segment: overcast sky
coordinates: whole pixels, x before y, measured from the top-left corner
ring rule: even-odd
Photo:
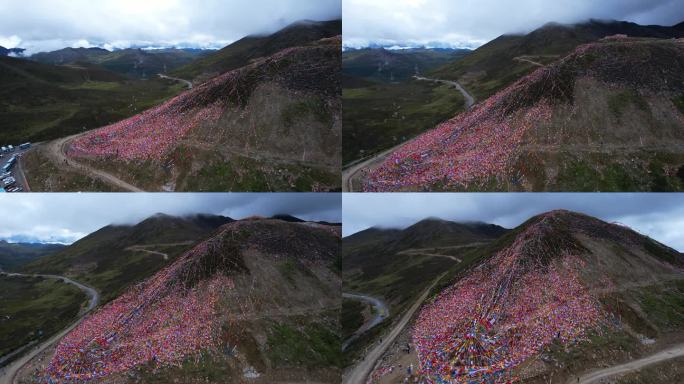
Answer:
[[[9,194],[0,194],[0,207],[3,219],[0,225],[0,240],[54,242],[71,243],[104,226],[111,224],[135,224],[156,213],[164,213],[172,215],[185,215],[199,213],[218,214],[238,219],[254,215],[269,216],[276,214],[288,214],[307,220],[318,221],[341,222],[341,194],[331,193],[173,193],[93,193],[81,194],[73,193],[63,194],[57,193]]]
[[[348,236],[361,230],[375,226],[390,228],[405,228],[427,217],[436,217],[457,222],[470,221],[478,221],[497,224],[507,228],[512,228],[522,223],[534,215],[556,209],[565,209],[585,213],[608,222],[619,222],[628,226],[637,231],[680,251],[684,251],[684,194],[672,193],[599,194],[569,193],[424,193],[344,193],[343,198],[343,235]]]
[[[30,53],[60,49],[66,47],[84,47],[97,46],[109,49],[136,46],[170,46],[220,48],[247,35],[275,32],[291,23],[304,19],[321,21],[339,18],[341,14],[341,0],[0,0],[0,45],[8,48],[19,47],[28,49]]]
[[[684,0],[404,0],[343,0],[343,31],[344,45],[348,47],[363,47],[372,42],[387,45],[415,46],[419,45],[475,48],[503,34],[529,32],[548,22],[575,23],[591,18],[625,20],[645,24],[674,25],[684,20]]]

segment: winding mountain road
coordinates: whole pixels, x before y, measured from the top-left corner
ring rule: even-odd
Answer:
[[[15,376],[20,369],[37,355],[58,341],[79,324],[83,320],[84,316],[95,308],[99,302],[100,296],[98,292],[93,288],[63,276],[46,274],[28,274],[12,273],[0,271],[0,275],[26,277],[40,277],[52,279],[58,279],[70,284],[74,285],[86,293],[90,297],[89,304],[78,319],[69,326],[46,340],[38,344],[27,353],[0,370],[0,384],[15,384]]]
[[[380,359],[385,352],[392,344],[397,337],[407,325],[410,321],[415,313],[420,307],[427,297],[432,289],[446,274],[446,272],[435,279],[430,286],[426,288],[420,296],[411,306],[406,312],[398,323],[392,328],[388,334],[383,336],[382,341],[367,353],[364,358],[345,375],[343,379],[343,384],[360,384],[365,383],[368,376],[372,371],[375,366],[378,359]]]
[[[342,171],[342,186],[343,192],[354,192],[354,181],[360,172],[365,169],[370,169],[379,165],[384,162],[387,156],[399,149],[412,140],[409,140],[384,151],[372,157],[355,164]],[[421,81],[428,81],[441,83],[453,86],[455,88],[464,96],[466,103],[466,109],[471,109],[475,103],[474,97],[463,88],[462,85],[455,81],[428,78],[420,76],[414,76],[414,79]]]
[[[143,190],[120,179],[109,173],[78,162],[72,158],[68,158],[66,154],[67,148],[71,141],[88,132],[57,139],[46,144],[48,157],[50,157],[57,168],[66,166],[111,185],[124,190],[132,192],[144,192]]]
[[[139,245],[135,245],[125,248],[125,250],[132,251],[143,252],[155,255],[161,256],[165,260],[169,260],[169,255],[165,253],[153,250],[147,249],[153,247],[173,246],[177,246],[190,245],[194,243],[193,241],[185,241],[187,242],[169,243],[155,244]]]
[[[414,79],[421,81],[427,81],[440,83],[453,86],[463,95],[466,101],[466,109],[471,109],[475,103],[474,97],[466,91],[464,87],[459,83],[455,81],[446,80],[429,78],[424,77],[415,75]]]
[[[371,296],[360,294],[350,293],[346,293],[342,293],[343,298],[360,301],[363,301],[371,304],[375,309],[376,315],[365,323],[349,338],[342,343],[342,350],[344,351],[348,345],[362,334],[380,323],[388,317],[389,317],[389,309],[386,304],[379,299]]]
[[[184,83],[187,85],[188,89],[192,89],[194,87],[193,86],[192,82],[188,81],[188,80],[172,77],[159,73],[158,75],[160,78],[172,80]]]
[[[595,371],[584,374],[578,377],[573,377],[568,380],[566,384],[589,384],[598,383],[602,379],[626,373],[637,370],[649,365],[675,358],[682,356],[684,356],[684,344],[679,344],[672,347],[641,359],[635,360],[624,364],[618,365]]]

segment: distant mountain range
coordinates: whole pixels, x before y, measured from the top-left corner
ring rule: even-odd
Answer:
[[[200,57],[211,54],[214,50],[182,49],[169,48],[161,49],[151,49],[131,48],[111,51],[100,48],[66,48],[55,51],[38,53],[30,56],[29,59],[46,64],[59,65],[72,65],[83,63],[98,65],[110,71],[136,78],[147,78],[155,76],[159,73],[166,73],[187,64]]]
[[[23,51],[24,53],[25,49],[19,48],[7,48],[0,46],[0,56],[13,56],[18,57],[23,56]]]
[[[366,49],[349,50],[342,53],[343,67],[342,71],[345,84],[345,87],[355,85],[357,78],[374,81],[389,82],[398,82],[407,80],[414,75],[428,72],[436,68],[464,57],[472,51],[465,49],[435,49],[417,48],[397,50],[391,50],[383,48],[364,48]]]
[[[65,245],[57,244],[31,243],[10,243],[0,239],[0,269],[7,271],[12,271],[24,265],[43,257],[51,255],[57,252],[65,247]]]

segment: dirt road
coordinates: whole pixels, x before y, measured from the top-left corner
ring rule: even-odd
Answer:
[[[167,76],[163,74],[158,74],[158,75],[160,78],[172,80],[184,83],[187,85],[188,89],[192,89],[193,87],[192,82],[183,79]]]
[[[58,168],[65,167],[69,167],[87,175],[98,179],[106,183],[117,187],[127,191],[136,192],[144,192],[143,190],[120,179],[109,173],[99,170],[78,162],[72,158],[66,157],[66,150],[70,142],[85,133],[58,139],[47,143],[47,154]]]
[[[577,384],[575,383],[585,384],[598,383],[601,379],[630,372],[652,364],[682,356],[684,356],[684,344],[679,344],[675,346],[657,353],[650,356],[627,363],[587,373],[579,376],[579,381],[576,375],[567,381],[568,384]]]
[[[528,58],[523,56],[513,58],[515,61],[528,63],[539,67],[544,67],[545,65],[538,62],[536,62]]]
[[[445,80],[429,78],[424,77],[420,76],[414,76],[414,79],[422,81],[427,81],[440,83],[450,85],[456,88],[463,95],[466,100],[466,109],[471,109],[474,104],[475,104],[475,100],[473,96],[466,91],[458,82],[454,81]]]
[[[124,249],[130,251],[146,252],[147,253],[160,256],[165,260],[168,260],[169,258],[168,254],[161,252],[153,250],[147,249],[150,248],[168,246],[175,246],[190,245],[194,243],[193,241],[186,241],[188,242],[170,243],[158,244],[136,245],[130,246]]]
[[[368,376],[372,371],[377,361],[385,352],[409,322],[415,313],[420,307],[432,289],[446,274],[446,272],[435,279],[429,287],[425,289],[418,299],[411,306],[396,325],[387,335],[384,335],[382,341],[366,354],[363,360],[346,373],[343,379],[343,384],[361,384],[365,383]]]
[[[348,345],[362,334],[370,329],[380,323],[389,316],[389,309],[386,304],[379,299],[371,296],[361,294],[349,293],[342,293],[343,298],[368,302],[375,308],[376,315],[371,319],[365,323],[349,338],[342,343],[342,350],[344,351]]]
[[[37,355],[52,345],[63,337],[80,323],[86,314],[93,310],[99,302],[100,296],[98,292],[93,288],[80,283],[63,276],[38,274],[29,274],[9,273],[0,271],[0,275],[12,276],[35,277],[39,277],[62,280],[66,283],[73,284],[90,296],[89,304],[76,321],[66,328],[45,341],[36,345],[27,353],[0,370],[0,384],[15,384],[15,377],[18,371],[27,363]]]
[[[403,146],[410,141],[410,140],[382,152],[368,159],[355,164],[342,171],[342,186],[343,192],[355,192],[354,181],[356,178],[363,169],[370,169],[381,164],[386,158],[390,154],[401,148]],[[474,97],[467,92],[458,82],[445,80],[427,78],[419,76],[414,76],[415,80],[437,82],[447,84],[452,86],[462,93],[466,101],[466,109],[471,109],[475,102]]]

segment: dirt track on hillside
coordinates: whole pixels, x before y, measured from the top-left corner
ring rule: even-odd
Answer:
[[[111,174],[78,162],[72,158],[67,157],[66,151],[71,141],[85,134],[83,133],[58,139],[47,143],[47,155],[53,162],[57,168],[68,167],[88,176],[98,179],[106,183],[130,192],[144,192],[143,190],[122,180]]]

